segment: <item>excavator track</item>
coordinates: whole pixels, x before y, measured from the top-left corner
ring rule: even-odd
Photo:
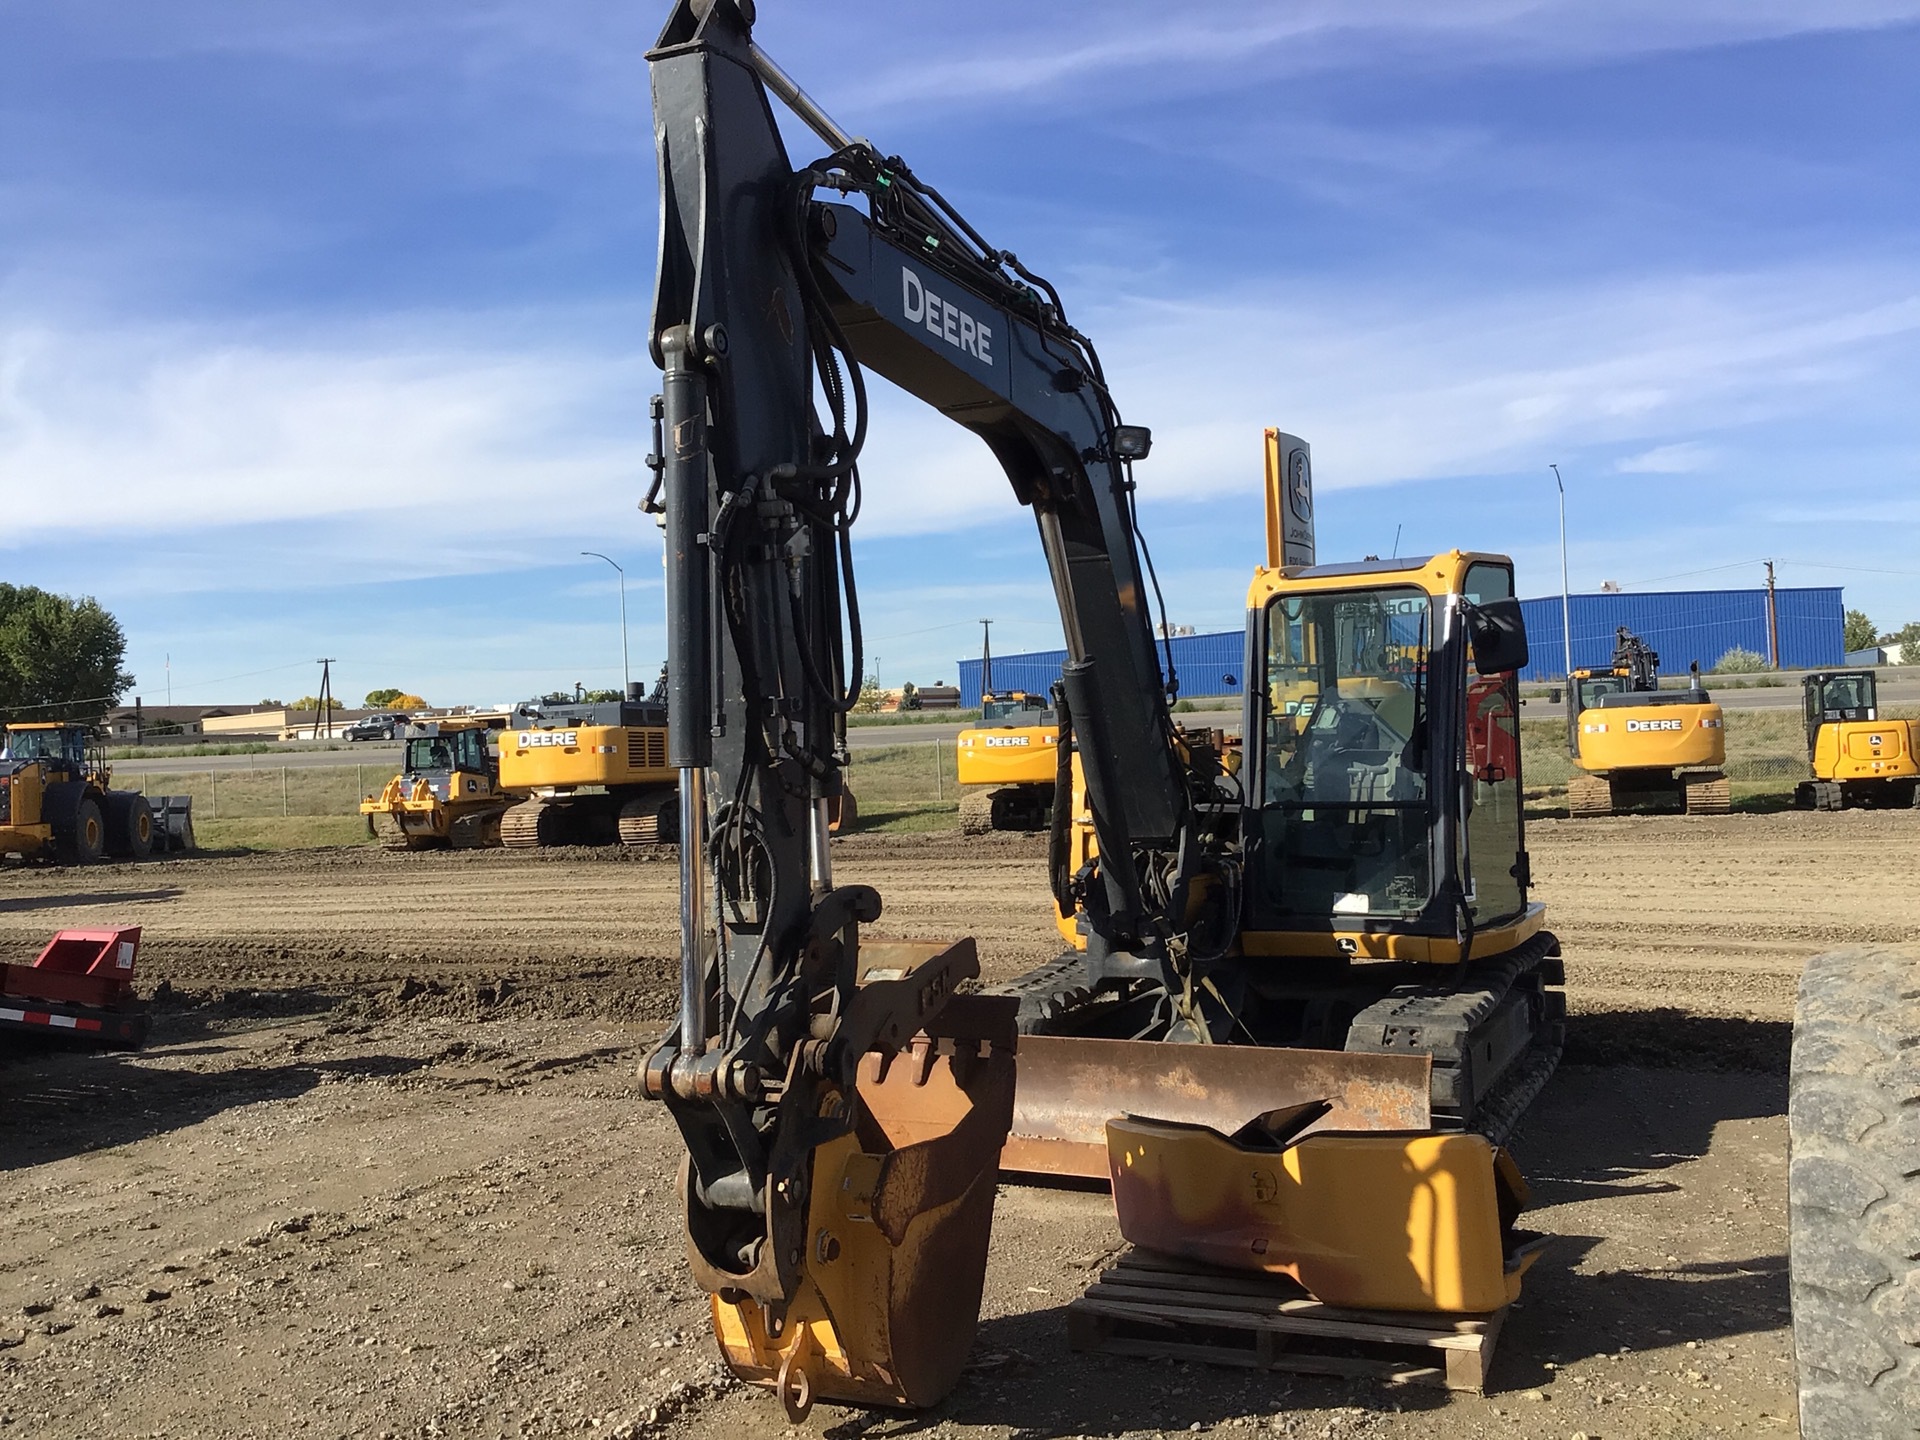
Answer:
[[[1431,1055],[1432,1128],[1445,1132],[1471,1131],[1502,1145],[1557,1066],[1565,1039],[1564,997],[1552,987],[1564,983],[1558,941],[1542,932],[1508,953],[1473,963],[1464,975],[1445,971],[1446,979],[1430,984],[1402,986],[1360,1012],[1349,1026],[1344,1053],[1358,1056]],[[1117,1004],[1114,996],[1093,991],[1084,982],[1084,962],[1071,953],[991,991],[1020,998],[1018,1028],[1022,1034],[1071,1036]]]
[[[1688,815],[1722,815],[1730,812],[1730,783],[1722,772],[1691,772],[1682,776],[1685,810]]]
[[[507,848],[536,848],[542,845],[554,843],[550,836],[554,821],[545,818],[555,808],[543,800],[532,799],[513,806],[501,817],[500,832],[501,844]]]
[[[618,832],[621,843],[626,845],[671,844],[677,837],[677,791],[671,787],[663,787],[626,800],[618,814]]]
[[[962,834],[975,835],[990,833],[993,829],[993,791],[983,789],[975,789],[963,792],[959,804],[959,823]]]
[[[1345,1051],[1352,1054],[1426,1053],[1432,1057],[1432,1109],[1436,1130],[1480,1132],[1499,1142],[1551,1074],[1564,1043],[1564,996],[1546,987],[1565,983],[1557,939],[1544,931],[1504,955],[1470,963],[1464,974],[1431,984],[1402,987],[1358,1014],[1349,1027]]]
[[[1612,784],[1608,778],[1577,772],[1568,782],[1567,795],[1570,818],[1584,818],[1610,816],[1614,810]]]

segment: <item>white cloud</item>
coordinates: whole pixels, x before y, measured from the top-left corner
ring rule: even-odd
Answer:
[[[395,578],[549,565],[619,529],[620,544],[653,556],[653,527],[635,513],[648,438],[644,403],[657,378],[644,353],[564,343],[566,316],[533,329],[523,322],[391,325],[276,342],[189,330],[79,332],[48,327],[0,332],[0,485],[60,500],[8,508],[14,544],[39,545],[58,535],[113,532],[172,537],[186,551],[240,550],[229,566],[291,575],[323,552],[335,578]],[[1260,428],[1273,423],[1309,438],[1323,490],[1537,468],[1587,446],[1610,447],[1625,474],[1710,469],[1714,452],[1685,437],[1712,430],[1737,447],[1742,429],[1841,408],[1897,417],[1920,331],[1920,275],[1857,266],[1712,277],[1677,277],[1472,299],[1282,288],[1181,300],[1113,300],[1080,320],[1101,342],[1114,392],[1129,419],[1155,427],[1155,454],[1138,471],[1145,497],[1174,503],[1257,494]],[[860,538],[942,533],[1015,515],[1006,480],[982,443],[918,403],[876,382]]]
[[[1698,442],[1680,442],[1660,446],[1620,459],[1613,468],[1619,473],[1681,474],[1697,472],[1708,467],[1716,457],[1712,448]]]
[[[137,533],[194,548],[197,538],[220,532],[269,540],[260,527],[280,527],[280,543],[291,549],[331,540],[380,579],[550,560],[557,539],[593,541],[614,517],[632,512],[644,474],[646,357],[503,340],[491,346],[457,334],[387,329],[272,342],[185,329],[77,331],[46,327],[0,332],[0,481],[11,494],[41,496],[51,503],[9,505],[11,542],[31,546],[62,533]],[[256,552],[235,555],[235,569],[290,561]]]

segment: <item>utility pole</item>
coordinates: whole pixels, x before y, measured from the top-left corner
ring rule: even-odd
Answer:
[[[980,622],[983,627],[983,640],[981,678],[980,685],[983,705],[986,695],[992,691],[990,638],[990,627],[993,622],[988,618],[983,618]]]
[[[1573,670],[1570,631],[1570,607],[1567,552],[1565,498],[1564,484],[1557,464],[1549,464],[1556,478],[1556,485],[1559,492],[1559,517],[1563,588],[1563,638],[1565,671],[1570,679]]]
[[[330,667],[334,657],[325,657],[318,660],[323,672],[316,704],[315,739],[320,738],[321,727],[324,719],[326,738],[330,740],[333,736],[332,725],[333,701],[330,678]]]
[[[623,699],[631,693],[631,682],[628,655],[628,640],[627,617],[624,587],[624,569],[609,557],[598,552],[579,552],[584,556],[602,559],[614,567],[619,577],[620,612],[623,666],[623,682],[622,693]]]
[[[1776,670],[1780,668],[1775,562],[1770,559],[1765,561],[1766,573],[1766,596],[1769,660],[1772,668]]]

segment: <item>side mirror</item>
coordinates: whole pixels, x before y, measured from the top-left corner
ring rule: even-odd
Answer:
[[[1513,598],[1503,598],[1467,608],[1470,644],[1475,668],[1480,675],[1495,675],[1518,671],[1526,666],[1529,656],[1527,640],[1520,601]]]

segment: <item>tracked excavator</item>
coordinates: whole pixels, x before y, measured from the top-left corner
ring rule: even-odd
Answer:
[[[1567,697],[1568,751],[1576,770],[1567,787],[1570,817],[1606,816],[1638,802],[1660,804],[1692,814],[1726,814],[1730,807],[1730,788],[1725,775],[1724,713],[1705,688],[1696,662],[1686,690],[1661,690],[1658,652],[1624,626],[1617,628],[1615,653],[1607,670],[1578,669],[1570,673]]]
[[[1920,721],[1881,718],[1874,670],[1809,673],[1803,680],[1803,710],[1812,778],[1797,785],[1794,800],[1799,807],[1835,811],[1853,806],[1920,807]]]
[[[669,763],[679,776],[681,994],[677,1022],[643,1064],[642,1092],[668,1107],[687,1149],[678,1184],[689,1259],[727,1364],[801,1416],[816,1397],[906,1407],[936,1402],[961,1373],[978,1313],[998,1175],[1094,1176],[1113,1185],[1123,1233],[1154,1247],[1298,1275],[1321,1298],[1403,1308],[1495,1308],[1514,1294],[1519,1266],[1501,1238],[1521,1191],[1497,1146],[1556,1061],[1562,1028],[1559,951],[1527,889],[1513,678],[1526,653],[1509,561],[1473,552],[1351,565],[1312,565],[1310,455],[1289,442],[1268,465],[1268,554],[1251,587],[1245,761],[1232,775],[1212,734],[1177,729],[1148,606],[1156,588],[1136,522],[1133,464],[1148,457],[1150,432],[1124,421],[1095,351],[1049,282],[985,238],[903,162],[844,132],[754,43],[747,0],[679,0],[649,58],[662,196],[650,348],[663,373],[651,505],[665,521]],[[1066,636],[1049,878],[1071,949],[1057,965],[985,991],[970,938],[869,939],[884,907],[872,887],[836,883],[826,832],[846,763],[845,726],[864,668],[850,535],[860,504],[870,370],[981,438],[1033,516]],[[771,107],[777,97],[819,142],[814,158],[793,163]]]
[[[962,833],[979,834],[994,831],[1035,831],[1047,828],[1052,811],[1057,777],[1056,749],[1059,736],[1057,717],[1048,698],[1016,690],[1000,694],[983,692],[981,724],[961,730],[956,738],[956,780],[960,787],[959,818]]]

